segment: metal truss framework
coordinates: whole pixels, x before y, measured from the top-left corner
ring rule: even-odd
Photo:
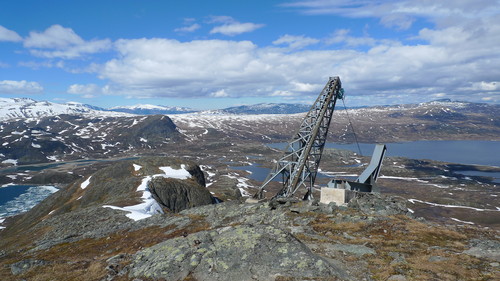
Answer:
[[[340,79],[337,75],[336,77],[330,77],[329,80],[302,122],[299,129],[287,146],[283,157],[278,160],[274,168],[267,177],[255,197],[262,198],[264,189],[272,180],[281,175],[283,187],[274,197],[291,197],[301,187],[305,187],[307,191],[303,199],[312,199],[312,189],[317,175],[320,162],[337,98],[343,99],[343,92]]]

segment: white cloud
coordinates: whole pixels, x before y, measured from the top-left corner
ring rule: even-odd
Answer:
[[[219,90],[215,92],[210,93],[210,96],[213,97],[219,98],[224,97],[229,97],[229,94],[223,89],[221,90]]]
[[[282,91],[278,90],[270,94],[270,96],[287,97],[290,97],[297,96],[297,94],[289,91]]]
[[[208,23],[231,23],[238,22],[235,19],[229,16],[210,16]]]
[[[70,28],[66,28],[60,25],[53,25],[42,32],[38,32],[32,31],[24,41],[24,46],[29,49],[32,54],[36,56],[48,58],[59,58],[72,59],[80,57],[85,54],[91,54],[105,51],[111,49],[111,42],[109,39],[85,41]]]
[[[79,84],[73,84],[68,87],[67,92],[71,94],[75,94],[80,95],[84,98],[93,98],[97,96],[97,94],[102,93],[102,91],[100,87],[95,84],[85,84],[87,85]]]
[[[0,25],[0,42],[3,41],[18,42],[22,41],[22,37],[14,31],[8,29]]]
[[[21,95],[30,94],[35,94],[43,92],[43,88],[39,83],[25,80],[20,81],[6,80],[2,80],[4,81],[0,81],[0,93],[3,94],[17,94]]]
[[[65,28],[60,25],[53,25],[42,32],[38,32],[34,31],[30,32],[29,36],[24,40],[24,46],[28,48],[63,48],[68,47],[72,45],[80,45],[84,43],[84,40],[76,34],[73,30],[69,28]]]
[[[37,70],[41,68],[64,68],[65,64],[64,65],[64,61],[45,61],[41,62],[33,61],[21,61],[16,65],[26,67],[36,70]]]
[[[182,28],[177,28],[173,31],[178,32],[193,32],[201,28],[201,25],[195,23],[193,24],[188,26],[180,27]]]
[[[293,90],[295,91],[302,92],[312,92],[321,90],[321,87],[324,85],[306,83],[296,82],[295,81],[290,83],[294,86]]]
[[[351,35],[348,29],[339,29],[329,38],[324,39],[324,43],[343,44],[342,48],[337,47],[308,50],[302,47],[317,43],[316,39],[304,36],[286,35],[276,39],[271,46],[260,47],[249,41],[213,40],[197,40],[185,42],[159,38],[116,41],[115,47],[118,53],[115,58],[94,69],[106,83],[105,93],[140,97],[275,96],[286,98],[303,99],[317,95],[330,76],[340,75],[349,100],[370,104],[420,102],[443,97],[472,101],[493,100],[492,96],[499,95],[498,79],[500,75],[498,45],[500,41],[500,18],[497,14],[483,10],[491,8],[485,0],[472,8],[481,15],[480,19],[464,14],[460,21],[453,21],[436,23],[436,27],[427,26],[409,40],[401,41],[373,38],[368,35],[357,37]],[[409,1],[402,2],[399,6],[390,1],[385,3],[390,6],[388,10],[403,14],[420,15],[425,12],[421,4]],[[461,15],[455,2],[446,10],[442,4],[432,4],[428,11],[429,17],[440,15]],[[349,15],[371,16],[375,13],[381,17],[388,15],[381,11],[363,11],[352,6]],[[211,17],[210,24],[231,24],[236,22],[232,17]],[[368,2],[358,1],[359,6],[366,6]],[[321,4],[326,1],[314,1]]]
[[[355,0],[302,0],[283,4],[283,6],[296,8],[304,13],[312,15],[325,14],[332,14],[344,17],[361,18],[379,18],[381,24],[390,27],[398,29],[406,29],[410,28],[416,18],[424,18],[442,24],[446,25],[458,23],[464,19],[479,19],[490,16],[494,14],[498,14],[500,7],[497,0],[479,0],[443,1],[395,0],[378,1]]]
[[[471,84],[483,81],[493,81],[500,76],[500,58],[496,49],[489,40],[498,40],[498,35],[494,34],[496,27],[490,25],[479,37],[474,30],[467,30],[463,35],[467,38],[476,38],[466,46],[459,42],[446,41],[412,46],[377,40],[368,51],[358,51],[350,49],[338,50],[293,50],[258,46],[249,41],[207,40],[198,40],[187,42],[158,38],[152,39],[120,40],[116,43],[118,54],[116,58],[107,62],[98,70],[101,78],[109,82],[107,92],[111,94],[124,94],[136,97],[178,97],[227,96],[229,92],[231,97],[250,96],[284,96],[293,97],[294,93],[316,96],[330,76],[340,75],[348,95],[360,96],[369,95],[374,99],[379,95],[393,98],[392,102],[425,101],[434,95],[440,93],[449,93],[450,98],[470,94]],[[484,91],[487,87],[474,87],[478,91]],[[386,97],[378,100],[387,102]]]
[[[219,26],[214,27],[210,32],[210,34],[220,33],[221,34],[229,36],[232,36],[248,32],[251,32],[264,26],[264,24],[246,23],[241,23],[235,22],[237,23],[232,23],[226,24]]]
[[[316,44],[320,42],[320,40],[302,35],[300,36],[296,36],[286,34],[286,35],[282,36],[276,40],[272,42],[275,45],[282,45],[282,44],[286,45],[290,48],[295,49],[299,49],[312,45]]]
[[[342,43],[349,47],[364,46],[372,46],[376,45],[377,40],[373,38],[367,36],[361,37],[357,37],[349,36],[350,30],[346,29],[340,29],[335,31],[333,35],[330,38],[326,39],[326,43],[329,44],[333,44]]]
[[[264,26],[264,24],[246,23],[241,23],[237,21],[233,18],[229,16],[211,16],[207,23],[224,23],[211,29],[210,34],[218,33],[229,36],[233,36],[244,33],[251,32]]]
[[[499,82],[493,81],[495,82],[488,82],[483,81],[479,82],[476,82],[472,84],[472,90],[487,91],[499,91],[500,89],[500,80]]]

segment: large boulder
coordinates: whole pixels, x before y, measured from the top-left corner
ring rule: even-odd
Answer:
[[[185,209],[214,203],[215,199],[206,188],[194,181],[189,181],[170,178],[156,177],[149,182],[148,187],[156,201],[163,207],[173,212],[179,212]]]

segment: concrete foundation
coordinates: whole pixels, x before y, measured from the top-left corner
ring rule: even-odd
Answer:
[[[342,205],[348,203],[355,195],[356,191],[348,190],[349,189],[331,188],[322,188],[321,190],[320,201],[321,203],[328,204],[332,202],[336,203],[338,205]]]

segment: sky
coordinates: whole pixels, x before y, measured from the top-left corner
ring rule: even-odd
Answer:
[[[188,107],[198,109],[215,109],[238,105],[277,102],[312,104],[330,76],[340,76],[345,93],[346,106],[364,106],[388,104],[417,103],[443,99],[500,104],[500,0],[269,0],[238,1],[232,0],[97,0],[17,0],[0,2],[0,97],[12,98],[23,97],[62,103],[72,101],[104,107],[144,104]]]

